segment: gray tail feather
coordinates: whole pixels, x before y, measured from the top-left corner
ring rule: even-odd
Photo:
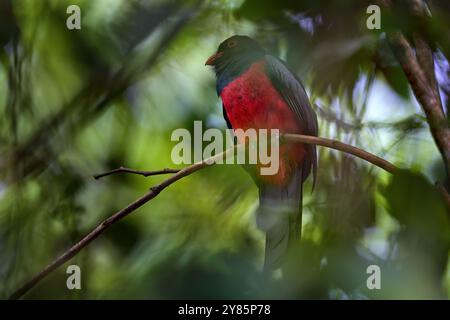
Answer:
[[[302,212],[302,184],[304,179],[301,165],[295,171],[288,185],[283,187],[265,184],[260,184],[259,191],[259,206],[256,217],[258,227],[266,233],[265,256],[265,261],[264,268],[268,271],[273,270],[281,266],[284,257],[290,245],[299,240],[301,236]]]

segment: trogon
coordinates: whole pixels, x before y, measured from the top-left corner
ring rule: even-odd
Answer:
[[[223,115],[230,129],[279,129],[280,133],[291,133],[317,136],[318,130],[317,118],[303,86],[300,81],[284,62],[269,54],[254,40],[246,36],[235,35],[227,39],[220,44],[216,53],[207,60],[206,64],[214,67],[217,79],[216,88],[223,105]],[[265,176],[255,171],[254,178],[259,188],[259,207],[257,213],[257,226],[266,233],[265,254],[265,270],[272,270],[281,267],[288,248],[300,238],[302,218],[302,186],[312,170],[314,187],[317,169],[317,156],[315,146],[298,143],[281,143],[279,150],[279,167],[276,174]]]

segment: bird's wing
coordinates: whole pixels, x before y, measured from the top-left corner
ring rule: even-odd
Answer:
[[[282,61],[270,55],[266,55],[267,66],[266,65],[269,78],[274,86],[298,118],[305,130],[304,134],[313,135],[317,135],[318,131],[317,117],[310,105],[309,99],[304,88],[299,80],[288,68]]]
[[[291,72],[285,64],[280,60],[270,55],[266,55],[265,58],[267,62],[266,66],[266,70],[273,85],[283,98],[295,114],[304,129],[303,134],[317,136],[318,132],[318,125],[316,113],[315,113],[310,104],[309,99],[303,86],[300,81],[293,72]],[[317,157],[315,145],[310,145],[310,164],[313,170],[314,180],[315,180],[317,165]],[[307,175],[310,170],[306,170],[305,174]]]

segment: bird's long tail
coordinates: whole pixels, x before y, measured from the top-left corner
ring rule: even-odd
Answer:
[[[288,185],[283,187],[261,183],[259,187],[259,207],[257,213],[257,226],[266,233],[265,256],[265,263],[264,267],[266,271],[273,270],[281,266],[285,255],[290,246],[300,239],[301,234],[302,214],[302,187],[303,179],[302,166],[299,166],[294,172]]]

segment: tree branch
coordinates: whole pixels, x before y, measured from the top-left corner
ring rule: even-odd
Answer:
[[[415,56],[414,51],[407,39],[400,33],[395,33],[391,38],[391,42],[398,59],[403,69],[417,99],[422,106],[430,128],[431,133],[442,156],[447,169],[447,174],[450,167],[450,129],[447,124],[447,120],[440,102],[439,96],[433,88],[424,72],[418,62]]]
[[[30,280],[12,294],[9,298],[9,300],[15,300],[20,298],[53,271],[76,255],[80,251],[104,232],[113,224],[130,214],[154,198],[163,190],[175,182],[207,166],[212,164],[219,159],[227,156],[234,151],[235,147],[233,147],[217,155],[182,169],[170,177],[159,184],[153,187],[144,195],[117,212],[102,222],[78,242],[52,262]]]
[[[236,148],[242,147],[239,145],[231,148],[219,154],[175,172],[175,169],[165,169],[157,171],[141,171],[125,168],[118,168],[102,175],[98,175],[97,178],[120,172],[144,175],[144,176],[156,173],[174,173],[173,175],[159,184],[153,187],[144,195],[117,212],[102,222],[79,241],[57,258],[31,279],[13,293],[9,298],[10,300],[19,299],[42,280],[63,264],[71,259],[79,252],[103,233],[113,224],[130,214],[157,196],[162,191],[169,186],[179,180],[197,171],[215,163],[217,160],[225,158],[234,153]],[[323,138],[310,136],[291,134],[286,134],[281,138],[285,141],[319,145],[351,154],[369,162],[391,173],[395,171],[396,167],[389,162],[377,156],[356,147],[334,140]]]
[[[136,67],[128,61],[134,61],[136,53],[130,49],[124,63],[117,71],[113,68],[104,70],[102,67],[92,75],[90,81],[77,92],[69,102],[65,104],[54,114],[47,117],[31,135],[19,146],[14,150],[13,157],[14,161],[21,163],[21,174],[24,176],[40,167],[44,162],[35,160],[33,156],[36,150],[41,150],[43,145],[47,145],[56,136],[50,132],[63,126],[68,125],[72,128],[76,125],[82,125],[87,121],[81,121],[84,119],[91,120],[99,112],[108,107],[110,103],[122,95],[125,90],[137,82],[147,72],[155,65],[158,59],[165,51],[183,28],[190,20],[195,13],[200,2],[195,2],[192,8],[183,9],[175,19],[175,12],[169,13],[161,17],[155,27],[162,25],[167,18],[171,18],[172,22],[163,24],[169,30],[163,31],[162,36],[154,50]]]
[[[119,167],[119,168],[103,173],[92,176],[97,180],[110,175],[118,173],[128,173],[132,174],[141,175],[145,177],[156,175],[159,175],[173,173],[177,173],[182,169],[177,169],[165,168],[160,170],[152,171],[144,171],[136,170],[124,167]]]
[[[337,150],[353,155],[373,164],[381,168],[390,173],[394,173],[394,171],[398,168],[391,163],[375,155],[361,149],[341,142],[336,140],[328,139],[319,137],[302,135],[292,134],[286,134],[282,136],[286,141],[295,142],[299,142],[309,144],[313,144]]]
[[[409,41],[401,31],[396,31],[388,35],[388,39],[396,57],[406,76],[415,96],[422,107],[427,119],[432,136],[442,156],[448,177],[450,172],[450,130],[440,99],[439,93],[436,86],[434,70],[434,61],[429,43],[422,34],[415,34],[415,40],[416,50],[412,47]],[[421,0],[410,0],[410,9],[413,17],[422,19],[426,13],[425,3]],[[393,6],[393,2],[389,0],[376,0],[379,5],[389,10]]]

